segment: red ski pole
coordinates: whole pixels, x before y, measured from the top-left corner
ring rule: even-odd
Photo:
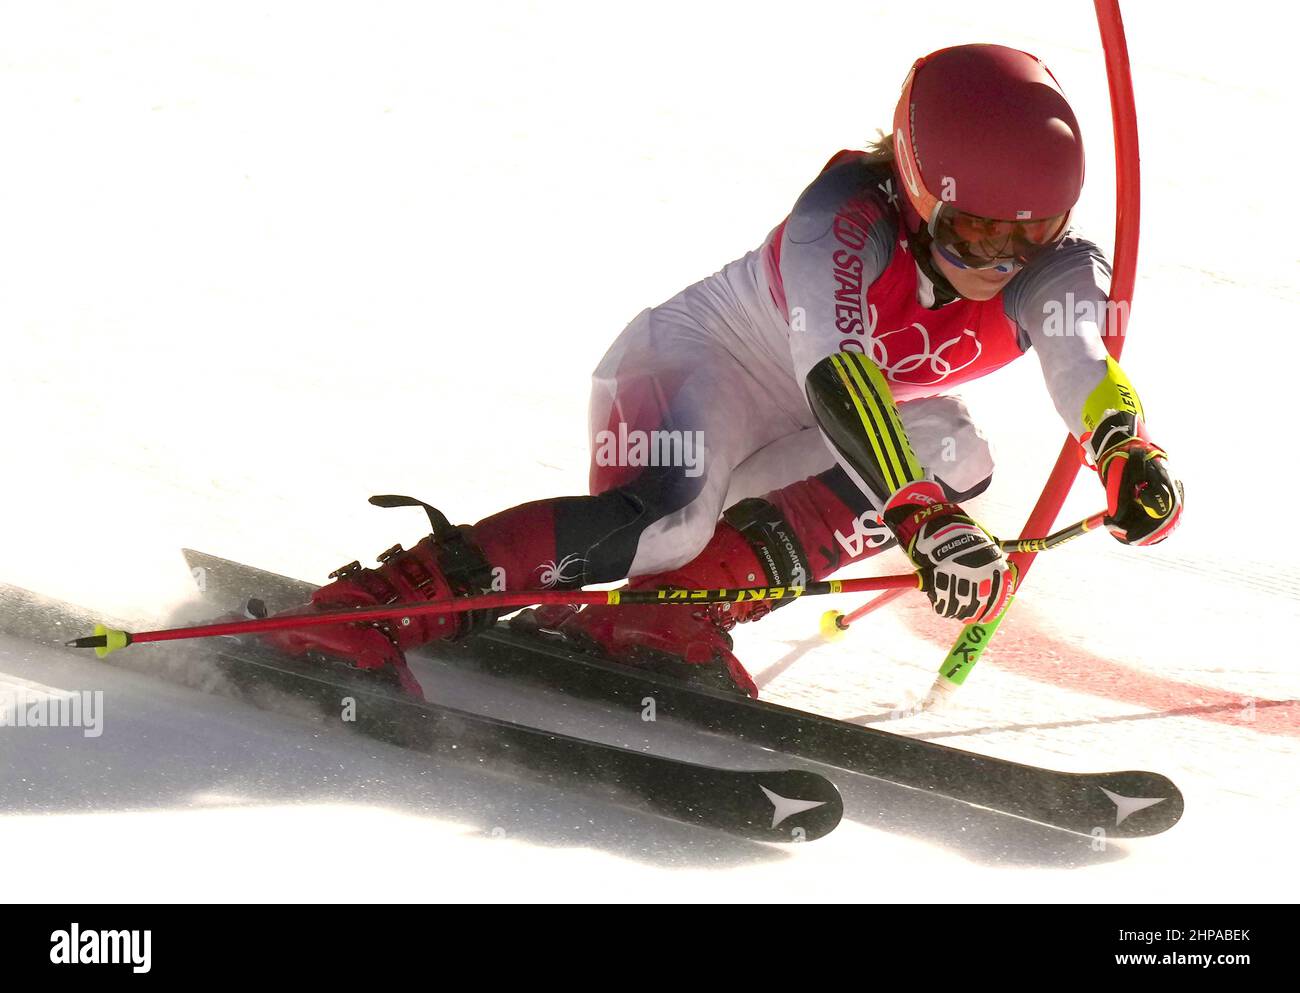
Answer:
[[[94,634],[66,642],[69,647],[93,648],[100,657],[131,644],[247,634],[325,625],[397,619],[399,623],[409,617],[479,610],[509,610],[540,604],[618,605],[623,604],[692,604],[796,599],[803,596],[861,592],[895,588],[919,589],[919,576],[912,574],[814,582],[802,587],[756,587],[733,589],[686,589],[582,591],[525,590],[371,607],[342,608],[334,610],[230,621],[142,632],[128,632],[97,624]]]
[[[248,634],[342,623],[357,623],[419,616],[479,610],[510,610],[541,604],[607,605],[638,604],[672,605],[794,599],[809,596],[889,590],[900,592],[921,587],[918,574],[912,574],[812,582],[804,586],[721,589],[682,589],[678,588],[633,590],[626,587],[605,591],[524,590],[372,607],[339,608],[335,610],[218,622],[184,627],[141,632],[128,632],[98,624],[93,634],[68,641],[67,647],[93,648],[100,657],[132,644]],[[1105,514],[1098,514],[1047,538],[1003,542],[1005,548],[1033,543],[1041,549],[1054,547],[1095,527]]]

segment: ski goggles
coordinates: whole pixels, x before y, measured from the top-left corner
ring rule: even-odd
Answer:
[[[960,268],[988,270],[993,269],[1004,273],[1014,271],[1059,242],[1067,230],[1069,213],[1041,219],[1009,221],[986,218],[962,212],[943,204],[936,209],[928,227],[936,248],[947,261]]]

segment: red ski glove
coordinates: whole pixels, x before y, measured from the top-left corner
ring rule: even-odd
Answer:
[[[938,615],[970,623],[990,621],[1001,613],[1014,590],[1015,571],[1005,558],[997,542],[958,505],[948,501],[940,485],[929,480],[907,485],[892,496],[884,510],[884,519],[919,571],[924,589]]]
[[[1146,546],[1162,542],[1179,524],[1183,505],[1183,484],[1171,475],[1166,465],[1167,454],[1147,438],[1143,422],[1131,413],[1114,412],[1103,420],[1085,441],[1107,493],[1108,505],[1107,525],[1112,535],[1122,543]]]

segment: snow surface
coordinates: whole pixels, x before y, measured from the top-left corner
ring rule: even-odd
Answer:
[[[0,487],[0,580],[135,623],[159,619],[191,593],[178,549],[185,545],[307,579],[422,534],[420,515],[368,507],[371,492],[415,493],[465,521],[530,498],[584,491],[587,373],[631,316],[757,245],[828,156],[888,123],[900,80],[916,54],[961,41],[994,40],[1033,50],[1051,65],[1075,103],[1091,156],[1081,220],[1105,244],[1112,228],[1112,154],[1106,81],[1090,4],[880,4],[844,3],[474,4],[49,3],[0,7],[0,319],[4,485]],[[1164,836],[1106,846],[845,774],[846,822],[825,841],[788,848],[758,845],[431,761],[7,635],[0,638],[0,686],[105,692],[105,733],[0,727],[0,833],[8,893],[27,900],[1134,900],[1284,900],[1294,898],[1300,716],[1292,641],[1300,627],[1300,573],[1267,512],[1293,474],[1296,254],[1277,218],[1277,166],[1292,149],[1288,44],[1265,4],[1239,4],[1225,22],[1194,6],[1129,3],[1127,23],[1142,130],[1144,209],[1142,252],[1126,365],[1190,495],[1186,524],[1164,547],[1138,553],[1095,535],[1040,558],[1005,630],[949,713],[889,722],[888,712],[928,685],[954,631],[915,601],[879,615],[833,646],[815,638],[824,600],[796,605],[738,633],[738,646],[769,699],[1005,757],[1072,770],[1148,768],[1170,775],[1187,796],[1183,823]],[[964,392],[1001,457],[993,491],[973,506],[994,530],[1018,529],[1064,436],[1031,358]],[[663,750],[758,768],[768,756],[669,729],[649,732]],[[503,694],[495,703],[565,727],[597,730],[605,716]],[[1083,477],[1062,520],[1097,510],[1101,491]],[[1243,368],[1224,372],[1225,340]],[[869,569],[899,571],[894,555]]]

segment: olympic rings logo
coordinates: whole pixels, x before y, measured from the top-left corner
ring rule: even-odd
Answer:
[[[913,385],[933,385],[967,368],[980,358],[982,346],[975,332],[965,328],[958,334],[934,346],[928,329],[917,321],[908,326],[879,334],[872,333],[870,340],[870,357],[884,373],[888,380]],[[891,358],[891,350],[897,358]]]

